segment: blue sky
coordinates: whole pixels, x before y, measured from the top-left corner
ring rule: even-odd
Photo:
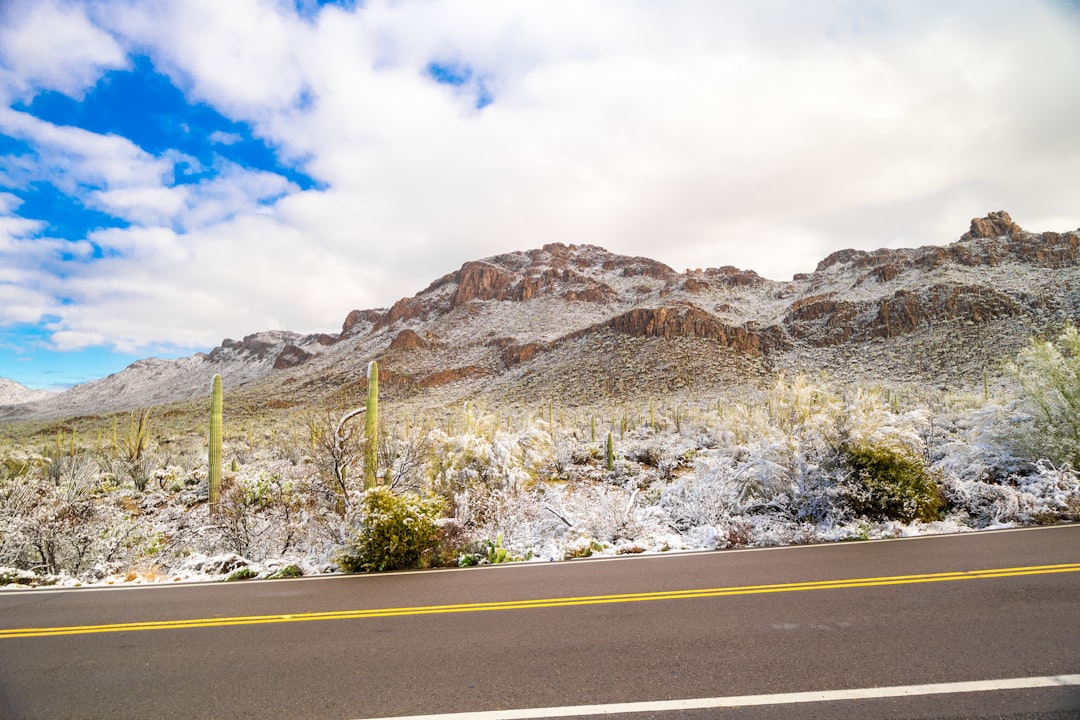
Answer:
[[[33,387],[60,388],[104,376],[146,356],[184,356],[261,329],[334,332],[350,309],[388,306],[466,261],[552,242],[589,243],[683,267],[738,265],[779,280],[811,269],[834,249],[942,244],[958,238],[971,218],[1002,208],[1031,230],[1068,230],[1080,227],[1080,139],[1073,120],[1080,114],[1080,22],[1074,2],[863,2],[761,3],[537,2],[202,0],[10,0],[0,6],[0,375]]]

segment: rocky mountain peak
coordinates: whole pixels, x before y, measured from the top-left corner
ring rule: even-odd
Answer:
[[[354,335],[377,331],[403,323],[429,321],[475,301],[524,302],[539,298],[556,298],[573,302],[609,303],[618,299],[624,290],[616,287],[635,277],[670,283],[680,275],[662,263],[648,258],[617,255],[597,246],[551,243],[538,249],[504,254],[465,263],[456,271],[440,278],[416,295],[399,300],[387,311],[351,311],[343,324],[343,335]]]
[[[864,280],[870,277],[888,280],[907,270],[915,268],[926,270],[952,265],[968,267],[995,266],[1010,263],[1023,263],[1031,266],[1049,268],[1070,266],[1080,260],[1080,231],[1062,233],[1054,232],[1031,233],[1018,226],[1005,211],[989,212],[986,217],[972,219],[969,231],[960,237],[959,241],[945,246],[926,246],[915,249],[882,249],[871,251],[846,249],[833,252],[818,264],[816,273],[837,272],[852,268],[862,271]]]
[[[969,232],[962,236],[960,240],[968,240],[980,238],[989,238],[1010,237],[1025,234],[1024,230],[1014,223],[1009,214],[1004,211],[989,212],[985,218],[975,218],[971,220]]]

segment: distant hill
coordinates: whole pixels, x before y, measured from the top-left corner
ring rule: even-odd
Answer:
[[[32,402],[50,397],[54,394],[47,391],[30,389],[14,381],[4,378],[0,378],[0,406],[11,405],[18,405]]]
[[[334,393],[362,388],[367,361],[378,358],[387,399],[438,404],[478,398],[500,403],[550,399],[568,405],[665,395],[712,396],[765,380],[778,372],[823,372],[836,379],[933,391],[981,383],[985,373],[996,375],[1028,338],[1080,317],[1080,231],[1031,233],[1017,226],[1005,211],[972,220],[969,230],[952,244],[911,249],[840,250],[823,259],[814,271],[780,283],[731,266],[678,272],[650,258],[621,256],[595,246],[554,244],[470,262],[388,309],[350,311],[337,335],[303,335],[278,331],[251,334],[240,341],[227,340],[212,352],[178,360],[141,360],[121,372],[34,402],[0,409],[0,419],[43,418],[103,413],[206,396],[213,373],[221,373],[230,394],[256,404],[273,400],[276,407],[315,403]]]

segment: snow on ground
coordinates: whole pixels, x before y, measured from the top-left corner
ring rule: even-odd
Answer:
[[[1080,519],[1080,476],[1066,463],[1026,458],[1016,439],[1031,420],[1020,405],[976,398],[933,412],[924,407],[900,407],[896,395],[859,389],[836,390],[798,378],[778,380],[772,390],[729,403],[578,410],[549,408],[546,416],[482,411],[467,403],[451,417],[416,418],[384,439],[384,459],[395,491],[429,491],[445,499],[440,564],[511,560],[545,562],[592,556],[695,551],[954,533]],[[295,422],[290,429],[254,427],[226,440],[226,485],[219,513],[209,514],[203,439],[175,439],[133,464],[100,449],[59,447],[43,455],[28,448],[0,448],[0,584],[5,587],[115,585],[280,577],[340,572],[335,561],[365,521],[360,512],[363,491],[352,481],[339,493],[314,427]],[[931,490],[896,489],[866,479],[861,457],[897,468],[901,482]]]

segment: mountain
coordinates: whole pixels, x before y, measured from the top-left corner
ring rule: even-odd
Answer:
[[[0,394],[0,419],[32,419],[99,414],[176,402],[207,394],[213,374],[221,373],[225,384],[232,387],[242,386],[295,363],[300,363],[336,340],[335,336],[315,334],[303,336],[289,331],[265,331],[248,335],[238,342],[227,338],[211,352],[173,360],[150,358],[137,361],[118,373],[76,386],[33,403],[7,407]]]
[[[554,244],[470,262],[388,309],[350,311],[337,335],[301,335],[280,331],[257,333],[238,341],[227,340],[212,352],[174,361],[142,360],[121,372],[33,403],[0,410],[7,419],[96,414],[205,396],[213,373],[220,372],[232,397],[286,408],[362,389],[367,361],[379,359],[382,391],[391,400],[440,404],[474,397],[505,404],[550,399],[571,405],[670,394],[708,397],[766,380],[777,372],[824,372],[837,379],[878,385],[939,390],[981,384],[985,373],[997,374],[1028,338],[1080,317],[1080,231],[1027,233],[1003,211],[972,220],[968,232],[949,245],[872,251],[840,250],[823,259],[814,271],[780,283],[731,266],[678,272],[652,259],[617,255],[595,246]]]
[[[46,398],[53,394],[43,390],[36,390],[28,388],[14,381],[4,378],[0,378],[0,406],[9,405],[19,405],[32,402]]]

